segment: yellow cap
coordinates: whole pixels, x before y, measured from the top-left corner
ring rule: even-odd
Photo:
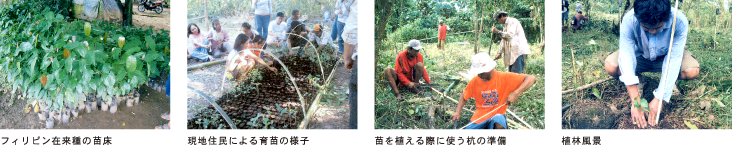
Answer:
[[[315,25],[313,30],[316,31],[322,31],[322,25],[321,24],[317,24]]]

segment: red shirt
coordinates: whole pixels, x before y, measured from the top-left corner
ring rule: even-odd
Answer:
[[[446,38],[447,25],[441,25],[438,30],[439,32],[438,39],[443,40],[447,39]]]
[[[502,104],[506,103],[508,94],[516,90],[523,82],[525,76],[517,73],[495,71],[495,72],[491,80],[486,82],[477,76],[473,77],[463,92],[463,96],[465,100],[472,98],[476,98],[476,110],[471,119],[475,123],[481,123],[497,114],[505,114],[507,106]]]
[[[396,61],[395,70],[398,76],[398,78],[401,84],[398,86],[405,86],[414,81],[413,76],[413,68],[417,63],[422,62],[423,64],[423,59],[422,55],[418,53],[416,57],[409,59],[408,54],[408,50],[404,50],[397,55]],[[427,83],[431,82],[427,72],[423,67],[423,77]]]

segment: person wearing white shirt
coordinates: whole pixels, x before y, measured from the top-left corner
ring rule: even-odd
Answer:
[[[268,35],[269,35],[266,39],[266,43],[271,46],[280,47],[281,47],[283,42],[287,39],[285,34],[287,27],[287,25],[284,21],[283,23],[284,13],[280,12],[278,12],[276,16],[276,20],[270,22],[268,30],[269,30]]]
[[[320,50],[324,49],[325,47],[329,45],[333,48],[335,48],[336,47],[331,37],[327,35],[323,35],[323,26],[320,24],[316,24],[313,29],[313,30],[310,34],[309,41],[316,45],[317,49]]]
[[[255,10],[254,15],[255,13],[255,29],[257,32],[261,32],[265,39],[268,37],[268,27],[271,19],[270,14],[272,10],[272,7],[271,0],[252,0],[252,6]]]

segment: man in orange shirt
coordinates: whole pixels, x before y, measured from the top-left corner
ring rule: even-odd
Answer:
[[[448,30],[450,30],[449,26],[445,25],[444,24],[442,20],[439,20],[438,35],[438,48],[442,50],[444,50],[444,47],[446,43],[445,41],[446,39],[446,34]]]
[[[522,93],[534,84],[535,80],[534,76],[526,74],[519,74],[511,72],[505,72],[495,71],[496,62],[486,53],[480,53],[472,56],[472,65],[469,74],[478,74],[471,79],[460,98],[456,112],[451,116],[452,120],[456,120],[460,118],[463,107],[469,98],[475,98],[476,107],[477,109],[471,118],[471,122],[465,129],[507,129],[505,113],[507,108],[507,104],[516,102]]]
[[[415,93],[421,94],[421,92],[417,86],[421,78],[424,78],[425,82],[429,83],[431,82],[426,70],[424,68],[423,62],[423,58],[419,51],[422,47],[419,41],[415,40],[410,40],[407,49],[399,53],[396,58],[396,64],[394,69],[387,67],[385,70],[385,74],[390,86],[394,91],[398,101],[403,101],[399,92],[398,87],[403,87],[405,86]]]

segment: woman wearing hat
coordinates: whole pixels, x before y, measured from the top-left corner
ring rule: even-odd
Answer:
[[[476,110],[471,118],[471,122],[465,129],[504,129],[507,127],[506,122],[505,112],[507,108],[507,103],[512,103],[516,102],[521,94],[534,84],[535,80],[534,76],[526,74],[520,74],[516,73],[495,71],[496,62],[486,53],[480,53],[472,56],[472,65],[468,73],[476,76],[471,79],[460,98],[456,112],[451,116],[452,120],[456,120],[460,118],[463,107],[469,98],[475,98]]]

